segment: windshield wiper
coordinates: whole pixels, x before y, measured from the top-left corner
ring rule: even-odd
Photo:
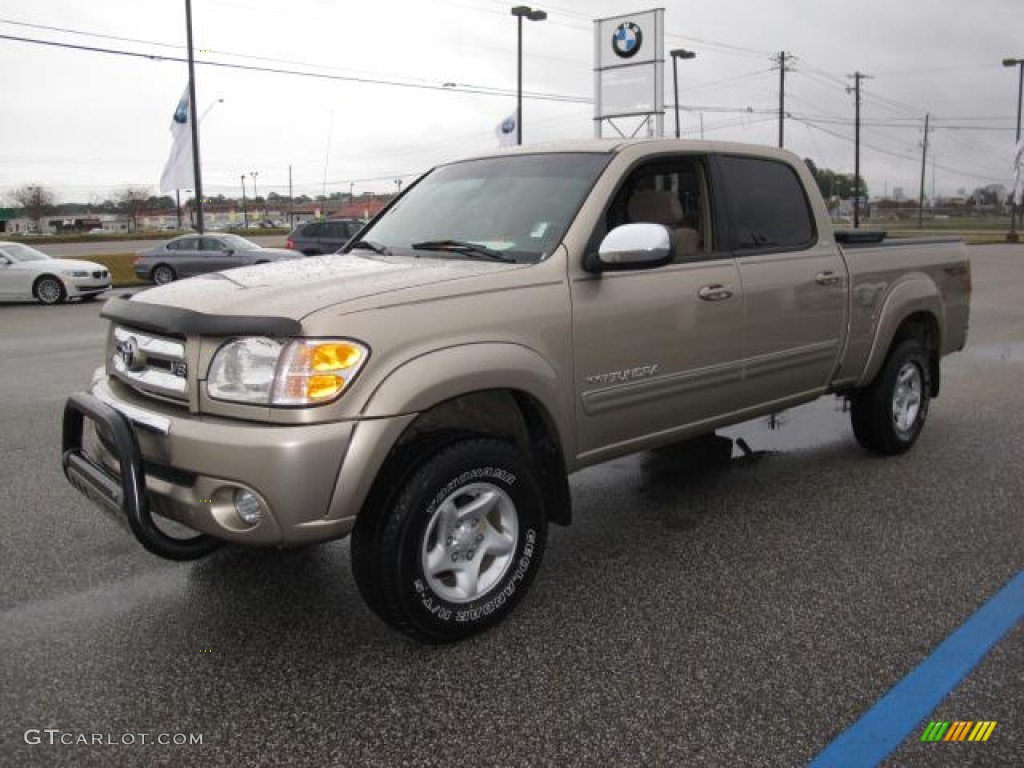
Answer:
[[[428,250],[456,252],[468,256],[475,256],[510,263],[516,263],[515,259],[500,252],[482,245],[466,241],[452,240],[433,240],[410,244],[414,250]]]
[[[360,239],[351,245],[350,250],[359,249],[371,250],[374,253],[382,255],[391,255],[391,251],[384,246],[374,242]]]

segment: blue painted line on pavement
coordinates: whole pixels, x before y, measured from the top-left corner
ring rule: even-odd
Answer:
[[[890,752],[897,748],[1024,615],[1024,571],[1021,571],[859,719],[825,748],[811,764],[809,768],[859,768],[880,763]]]

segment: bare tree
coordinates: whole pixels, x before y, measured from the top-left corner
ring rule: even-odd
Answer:
[[[115,198],[119,209],[130,217],[132,230],[136,230],[138,216],[147,209],[149,199],[152,195],[148,187],[129,186],[115,192]]]
[[[40,185],[26,185],[15,190],[12,194],[14,201],[24,210],[26,214],[35,224],[36,228],[40,228],[41,218],[53,209],[56,198],[52,191]]]

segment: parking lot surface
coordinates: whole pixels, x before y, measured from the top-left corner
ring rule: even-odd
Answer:
[[[887,460],[866,454],[855,444],[842,401],[832,398],[727,430],[756,452],[718,456],[690,445],[643,453],[580,472],[572,478],[575,525],[553,530],[540,575],[512,618],[494,630],[455,647],[423,648],[390,631],[364,607],[350,573],[347,541],[290,552],[226,549],[197,564],[172,564],[151,557],[68,485],[60,472],[59,439],[63,398],[84,386],[102,358],[105,327],[97,305],[0,306],[0,521],[0,722],[0,764],[15,766],[205,765],[424,766],[628,765],[787,766],[807,764],[1024,568],[1024,302],[1024,246],[972,248],[974,291],[969,348],[944,362],[942,392],[913,451]],[[1018,623],[886,760],[889,765],[1013,765],[1024,755],[1024,631]],[[985,743],[924,743],[919,738],[929,720],[998,721]]]

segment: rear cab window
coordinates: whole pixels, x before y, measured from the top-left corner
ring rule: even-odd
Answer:
[[[795,170],[786,163],[773,159],[726,155],[717,157],[716,167],[726,205],[730,247],[738,255],[755,252],[790,251],[808,248],[817,243],[817,234],[810,204],[803,185]]]

